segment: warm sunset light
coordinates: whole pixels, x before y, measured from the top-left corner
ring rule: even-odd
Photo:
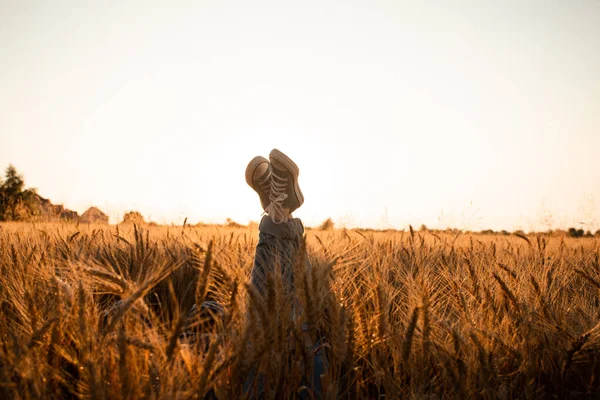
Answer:
[[[118,1],[0,0],[0,399],[200,399],[204,400],[531,399],[598,399],[600,379],[600,0],[311,1],[122,0]]]
[[[92,204],[106,211],[114,224],[130,209],[160,223],[191,221],[223,222],[228,217],[245,224],[260,217],[262,210],[242,178],[246,163],[256,155],[267,155],[272,148],[283,149],[299,163],[306,204],[298,213],[311,226],[331,216],[339,225],[382,228],[415,226],[536,230],[577,226],[592,230],[600,228],[600,112],[600,23],[599,2],[490,2],[468,1],[436,6],[412,2],[305,2],[294,6],[280,2],[120,2],[114,4],[58,1],[30,3],[16,1],[0,5],[0,158],[2,170],[11,162],[41,195],[82,213]]]

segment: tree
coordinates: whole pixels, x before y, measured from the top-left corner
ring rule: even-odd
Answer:
[[[24,190],[25,184],[23,177],[11,163],[5,170],[5,179],[0,186],[0,221],[15,220],[21,220],[26,219],[34,215],[37,208],[36,199],[36,190],[31,188]]]
[[[16,196],[23,191],[24,184],[24,180],[21,174],[18,173],[15,167],[11,164],[9,164],[5,171],[6,180],[2,186],[3,192],[9,196]]]

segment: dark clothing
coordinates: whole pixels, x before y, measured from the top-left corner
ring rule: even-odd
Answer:
[[[265,215],[262,219],[259,226],[259,241],[256,248],[254,264],[251,275],[251,282],[261,295],[266,296],[266,282],[268,274],[274,272],[276,267],[279,267],[284,285],[285,289],[289,294],[293,290],[294,284],[293,268],[295,260],[301,255],[297,252],[300,248],[304,230],[301,220],[296,218],[288,222],[277,224],[274,223],[269,216]],[[306,261],[307,268],[310,268],[310,264]]]
[[[305,254],[301,254],[304,229],[301,220],[296,218],[276,225],[269,216],[265,215],[262,219],[259,228],[259,241],[256,248],[254,263],[251,275],[251,283],[263,297],[267,297],[267,276],[278,268],[281,274],[284,290],[294,297],[294,263],[301,261],[300,257],[304,257],[306,267],[310,270],[311,266]],[[322,395],[320,376],[325,373],[327,362],[323,350],[319,348],[321,340],[307,349],[314,352],[312,385],[314,398],[320,399]],[[254,391],[250,398],[256,400],[265,398],[264,388],[265,378],[262,374],[256,375],[258,369],[255,365],[250,371],[244,383],[244,392]],[[199,311],[195,305],[187,316],[190,322],[197,317],[197,313],[210,311],[212,316],[224,316],[226,312],[221,305],[207,300],[201,306]],[[180,338],[188,340],[196,338],[192,331],[183,334]],[[297,396],[301,399],[308,399],[312,397],[304,391]],[[205,399],[216,399],[215,393],[211,390]],[[293,316],[299,307],[293,302]],[[302,330],[307,332],[308,326],[304,323]]]
[[[285,290],[291,295],[294,291],[294,263],[298,262],[299,257],[304,257],[306,267],[310,270],[311,266],[305,254],[301,254],[304,227],[300,219],[295,218],[287,222],[275,224],[269,216],[265,215],[262,219],[259,226],[259,241],[256,248],[255,258],[251,276],[251,282],[261,295],[266,296],[267,288],[267,276],[278,268],[280,270]],[[315,398],[321,398],[321,387],[320,376],[325,373],[326,365],[326,360],[322,350],[317,350],[319,343],[313,345],[314,356],[312,385],[313,384]],[[258,376],[259,394],[258,398],[263,398],[262,387],[262,378]],[[245,386],[249,386],[251,380],[255,379],[255,373],[253,369]],[[299,398],[310,398],[307,393],[303,392]],[[304,324],[301,330],[305,331],[309,328]]]

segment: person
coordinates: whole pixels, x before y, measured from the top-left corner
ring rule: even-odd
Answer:
[[[290,295],[295,291],[294,278],[294,263],[300,256],[306,260],[306,267],[309,271],[311,267],[306,254],[299,254],[306,249],[302,246],[304,231],[302,220],[293,217],[292,213],[304,204],[304,197],[298,183],[299,169],[295,162],[278,149],[273,149],[269,155],[269,159],[259,156],[254,157],[247,166],[245,176],[247,184],[258,194],[264,213],[259,225],[259,238],[255,251],[255,256],[250,278],[251,284],[262,297],[267,298],[267,281],[270,274],[279,273],[286,293]],[[318,341],[313,343],[308,333],[308,327],[306,323],[301,326],[305,341],[309,344],[307,350],[313,352],[312,398],[321,398],[321,386],[320,377],[325,372],[327,361]],[[199,315],[221,318],[227,313],[220,304],[206,300],[199,308],[194,305],[187,317],[188,321],[192,321]],[[252,391],[257,399],[265,397],[264,388],[264,380],[257,368],[253,366],[243,385],[247,396]],[[187,332],[180,338],[195,337],[193,333]],[[305,391],[299,398],[310,398]],[[213,391],[207,398],[216,398]]]
[[[304,198],[298,183],[299,168],[290,158],[276,148],[269,153],[269,160],[261,156],[257,156],[251,160],[246,169],[246,180],[249,186],[257,192],[262,206],[265,212],[259,224],[259,240],[256,248],[254,264],[251,273],[251,283],[261,295],[266,296],[266,282],[267,274],[275,271],[275,262],[279,261],[282,277],[288,291],[293,288],[293,266],[288,264],[298,256],[304,229],[301,219],[292,217],[292,213],[303,204]]]
[[[259,156],[254,157],[247,166],[245,175],[247,184],[258,194],[264,213],[259,225],[259,239],[256,247],[253,267],[251,273],[251,285],[263,296],[267,296],[267,278],[269,274],[279,273],[286,293],[291,294],[295,290],[294,279],[294,262],[302,256],[306,261],[306,269],[311,268],[307,255],[299,253],[306,249],[302,244],[304,232],[304,227],[301,219],[293,217],[292,213],[304,204],[304,197],[298,183],[299,169],[295,162],[282,152],[274,148],[269,155],[269,159]],[[312,387],[314,397],[318,398],[321,394],[320,376],[325,372],[326,362],[323,352],[317,348],[320,344],[316,343],[308,350],[314,352]],[[302,324],[302,330],[307,342],[311,341],[308,332],[307,324]]]

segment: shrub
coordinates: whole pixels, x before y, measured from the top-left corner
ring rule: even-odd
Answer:
[[[128,212],[124,215],[122,223],[129,223],[142,224],[145,222],[143,217],[142,214],[136,211],[132,211]]]
[[[567,234],[569,237],[578,238],[583,237],[584,235],[584,230],[582,229],[578,229],[571,227],[570,229],[569,227]]]
[[[333,230],[335,225],[331,218],[327,218],[318,228],[320,230]]]

